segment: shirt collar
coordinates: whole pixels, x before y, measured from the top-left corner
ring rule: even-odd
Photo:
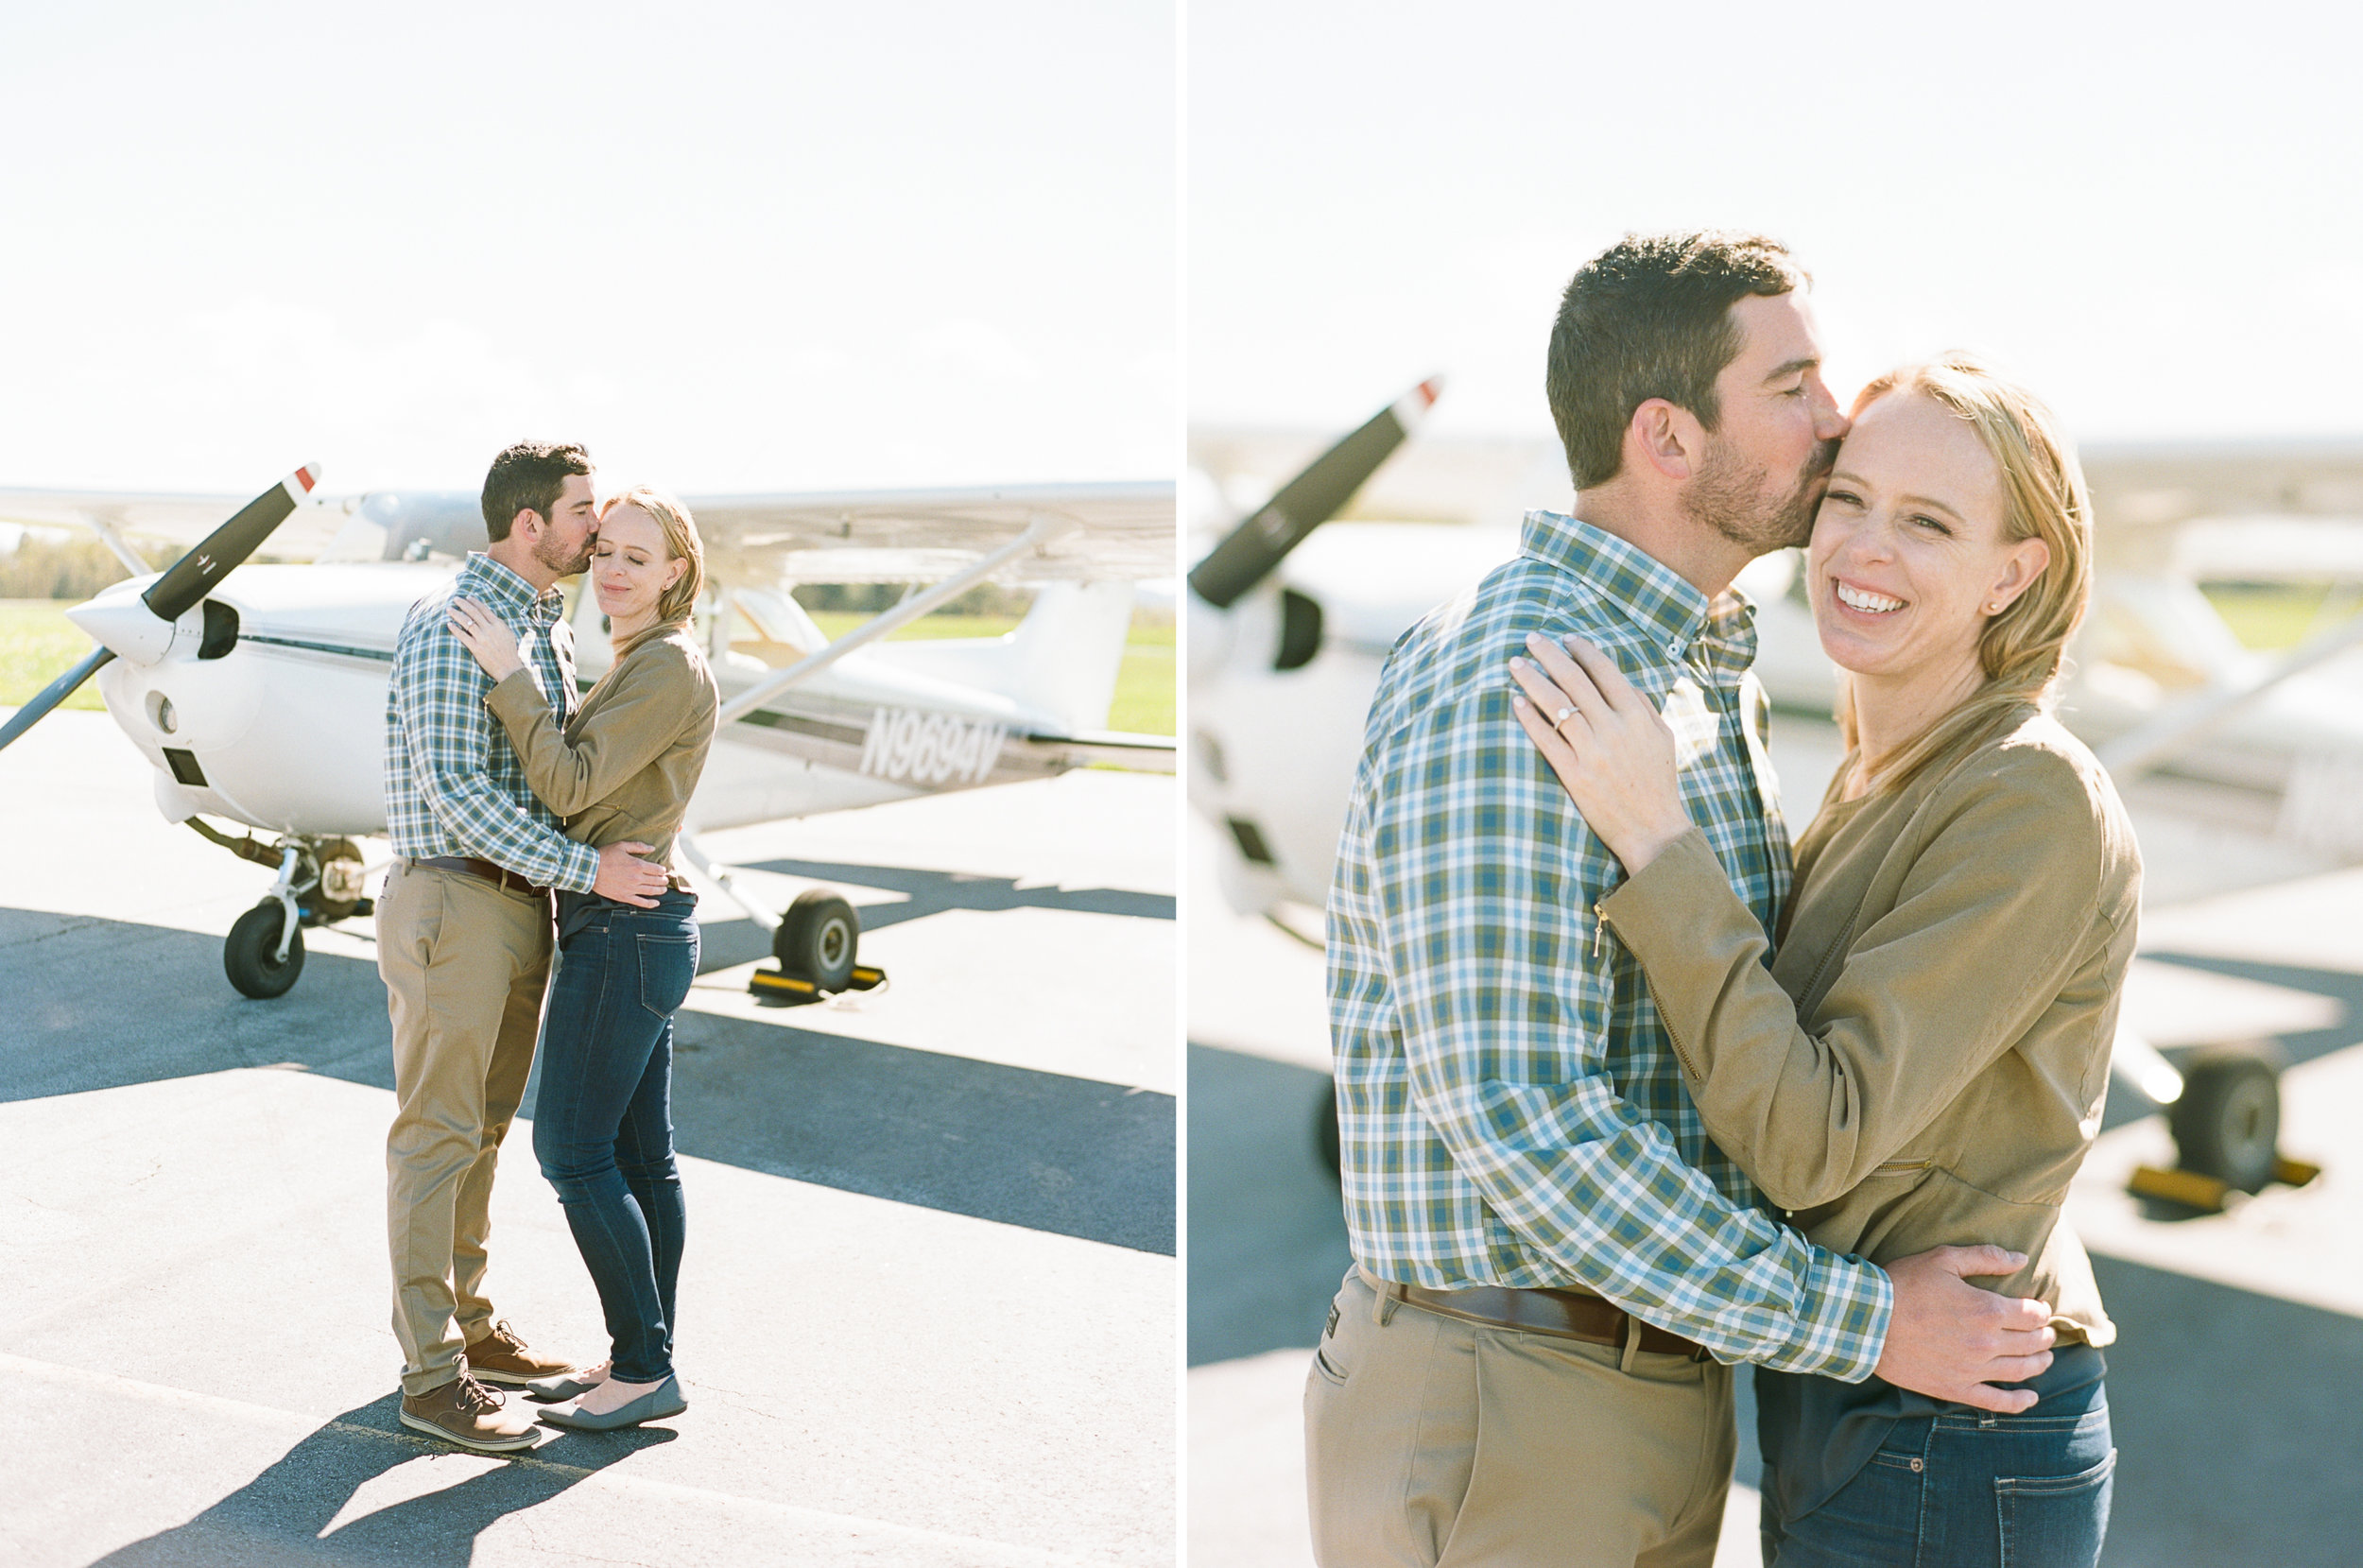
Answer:
[[[555,585],[539,593],[519,574],[485,552],[471,552],[461,577],[470,580],[474,594],[494,609],[525,617],[538,627],[546,628],[559,618],[563,607],[563,594]]]
[[[1520,553],[1581,577],[1631,625],[1676,663],[1689,662],[1695,653],[1709,670],[1734,677],[1751,663],[1757,647],[1752,604],[1741,591],[1730,589],[1711,603],[1696,586],[1626,540],[1566,514],[1537,508],[1525,515]]]

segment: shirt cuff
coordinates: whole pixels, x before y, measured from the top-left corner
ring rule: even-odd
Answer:
[[[1893,1309],[1893,1286],[1885,1270],[1858,1256],[1837,1255],[1816,1247],[1812,1252],[1794,1337],[1777,1353],[1753,1358],[1775,1370],[1825,1376],[1849,1385],[1869,1379],[1882,1356]]]
[[[596,881],[599,869],[599,852],[590,846],[567,839],[562,870],[552,885],[557,888],[579,892],[591,892]]]

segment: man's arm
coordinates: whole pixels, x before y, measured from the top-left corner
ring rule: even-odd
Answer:
[[[1614,861],[1578,818],[1509,713],[1507,684],[1468,698],[1445,727],[1433,713],[1419,720],[1390,771],[1395,786],[1372,804],[1371,859],[1415,1101],[1459,1166],[1508,1225],[1587,1286],[1648,1320],[1697,1340],[1722,1357],[1858,1382],[1880,1361],[1894,1296],[1887,1275],[1871,1265],[1821,1250],[1757,1211],[1733,1203],[1677,1154],[1668,1132],[1617,1094],[1605,1055],[1612,991],[1602,956],[1593,953],[1594,904],[1613,886]]]
[[[439,822],[468,851],[543,886],[588,892],[594,888],[601,872],[600,853],[546,827],[492,784],[486,768],[494,728],[482,700],[491,684],[436,611],[404,638],[391,679],[413,778]]]

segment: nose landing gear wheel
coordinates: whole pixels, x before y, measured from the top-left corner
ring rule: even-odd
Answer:
[[[269,999],[283,995],[294,985],[303,967],[304,951],[300,928],[291,934],[285,960],[277,956],[285,910],[276,898],[264,901],[239,917],[231,929],[223,949],[226,976],[236,990],[250,998]]]

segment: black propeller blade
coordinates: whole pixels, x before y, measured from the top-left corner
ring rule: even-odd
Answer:
[[[319,469],[308,464],[257,497],[167,569],[143,595],[143,602],[164,621],[175,621],[198,602],[233,569],[256,550],[318,482]]]
[[[1343,439],[1289,481],[1279,492],[1220,541],[1188,574],[1188,583],[1199,596],[1216,608],[1228,608],[1271,571],[1314,528],[1336,514],[1406,438],[1409,429],[1433,403],[1440,389],[1440,378],[1430,378]]]
[[[198,604],[233,569],[251,555],[318,483],[319,469],[308,464],[250,502],[167,569],[142,595],[143,604],[167,625]],[[33,698],[0,731],[2,750],[53,710],[116,654],[103,645]]]
[[[65,699],[102,665],[115,657],[112,650],[100,646],[83,661],[57,679],[20,709],[0,731],[0,750],[3,750]]]

